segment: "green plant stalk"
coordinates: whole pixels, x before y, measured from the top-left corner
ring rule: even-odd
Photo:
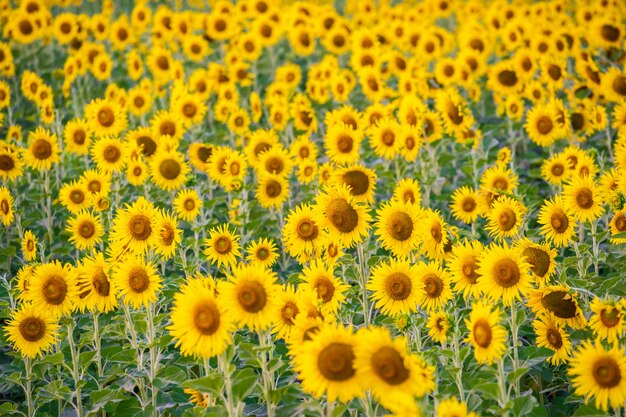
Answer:
[[[152,413],[156,417],[158,416],[157,409],[157,399],[158,389],[155,387],[154,382],[158,369],[158,359],[159,353],[157,347],[154,345],[156,329],[154,325],[154,312],[155,304],[151,302],[147,307],[147,312],[146,317],[148,332],[148,340],[150,360],[150,369],[149,378],[151,398],[153,409]]]
[[[32,395],[32,386],[31,382],[32,376],[32,359],[28,356],[24,358],[26,377],[25,393],[27,405],[27,417],[34,417],[34,409]]]
[[[97,373],[98,379],[97,383],[99,388],[101,388],[100,383],[100,379],[103,374],[102,362],[101,351],[101,338],[99,326],[99,318],[100,312],[96,310],[93,316],[94,338],[94,343],[95,359],[97,367]]]
[[[335,402],[333,401],[327,401],[325,413],[323,413],[322,412],[321,417],[332,417],[334,413],[334,408]]]
[[[267,338],[271,336],[268,331],[262,331],[258,331],[259,343],[261,350],[261,364],[263,383],[263,391],[267,409],[267,417],[274,417],[275,413],[275,406],[272,401],[270,394],[270,391],[274,389],[273,376],[268,368],[268,360],[270,356],[266,350],[269,345]]]
[[[594,267],[594,271],[597,276],[599,273],[599,243],[597,239],[597,222],[599,221],[595,220],[591,222],[592,245],[592,250]]]
[[[504,367],[504,358],[502,358],[497,361],[497,380],[499,387],[500,397],[499,404],[501,408],[504,408],[508,402],[508,393],[505,380]],[[508,411],[507,413],[504,415],[508,415]]]
[[[139,348],[137,336],[132,319],[128,305],[123,302],[121,303],[124,314],[126,325],[130,334],[130,339],[131,347],[137,351],[137,370],[143,370],[143,350]],[[146,394],[143,385],[142,379],[139,379],[137,385],[139,389],[143,405],[147,401]]]
[[[370,311],[368,307],[367,286],[366,265],[363,243],[362,242],[357,245],[357,250],[359,269],[361,292],[362,290],[362,301],[364,321],[365,326],[367,327],[370,325],[371,319]]]
[[[513,349],[513,353],[512,372],[515,373],[519,366],[518,338],[517,315],[517,311],[516,302],[514,301],[511,307],[511,317],[510,315],[511,323],[511,330]],[[518,397],[520,393],[520,388],[519,379],[515,379],[514,386],[515,393]]]
[[[459,334],[458,329],[458,312],[455,307],[454,320],[455,328],[453,334],[452,341],[453,357],[453,361],[454,365],[457,370],[455,374],[455,383],[459,392],[460,401],[465,402],[465,395],[462,382],[462,378],[463,364],[461,363],[460,354]]]
[[[72,323],[68,325],[68,331],[67,335],[69,344],[72,362],[72,369],[73,377],[75,384],[76,407],[77,417],[82,417],[83,415],[82,396],[81,389],[79,384],[80,380],[79,365],[79,359],[77,349],[73,337],[73,331],[74,327]]]
[[[223,373],[224,379],[224,391],[223,395],[228,417],[233,417],[237,416],[237,414],[233,407],[232,396],[233,398],[232,388],[232,384],[230,368],[230,364],[227,355],[227,351],[218,356],[218,365]]]

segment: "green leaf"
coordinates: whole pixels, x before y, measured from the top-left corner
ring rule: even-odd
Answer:
[[[128,364],[136,364],[137,360],[137,350],[133,349],[123,349],[117,346],[102,349],[102,357],[106,360],[110,362],[116,362]]]
[[[58,353],[46,355],[40,360],[35,364],[37,365],[46,364],[50,364],[55,366],[62,365],[64,361],[64,357],[62,352],[58,352]]]
[[[252,369],[248,368],[244,368],[234,372],[232,377],[233,385],[232,389],[234,398],[240,401],[246,398],[250,394],[258,380],[258,376]]]
[[[91,363],[96,353],[95,351],[88,351],[84,352],[81,352],[79,356],[79,361],[82,367],[87,367],[89,363]]]
[[[190,388],[199,391],[203,393],[209,393],[217,395],[223,390],[224,382],[222,374],[216,371],[205,377],[193,380],[184,381],[181,385],[184,388]]]
[[[126,395],[122,391],[105,388],[101,390],[92,392],[89,396],[91,400],[92,404],[92,412],[98,411],[108,404],[119,402],[127,399]]]
[[[69,387],[63,385],[63,381],[58,380],[54,380],[44,385],[38,389],[37,393],[37,397],[45,401],[56,400],[60,399],[62,400],[69,401],[72,397],[73,394]]]
[[[529,369],[527,368],[522,367],[517,369],[513,372],[509,373],[506,377],[507,381],[511,384],[513,384],[529,371]]]
[[[170,384],[179,384],[182,382],[187,380],[187,373],[183,370],[175,366],[169,366],[159,370],[155,380],[155,384],[160,388],[164,387]]]
[[[576,410],[572,416],[573,417],[587,417],[604,416],[608,415],[606,413],[596,408],[593,405],[589,404],[585,405],[583,404]]]
[[[494,382],[487,382],[475,385],[480,387],[480,391],[487,399],[498,400],[500,396],[500,389],[498,384]]]
[[[534,409],[534,408],[537,403],[537,401],[531,394],[517,397],[511,401],[507,405],[508,408],[510,404],[510,408],[515,416],[523,416],[527,414]]]

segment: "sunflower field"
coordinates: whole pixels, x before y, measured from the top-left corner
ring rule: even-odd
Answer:
[[[626,2],[622,0],[342,0],[338,1],[238,0],[0,0],[0,416],[36,417],[225,417],[488,416],[527,417],[626,416]]]

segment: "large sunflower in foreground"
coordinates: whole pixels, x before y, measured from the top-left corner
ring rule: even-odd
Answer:
[[[355,365],[355,350],[357,343],[357,336],[348,328],[325,325],[314,335],[310,341],[305,342],[297,349],[297,353],[294,357],[294,369],[299,373],[298,377],[301,381],[303,390],[317,398],[321,398],[325,393],[331,402],[337,399],[347,402],[363,393],[362,381],[358,378]]]
[[[223,304],[217,298],[209,281],[203,278],[193,278],[180,288],[180,292],[175,294],[171,315],[171,323],[167,328],[176,341],[176,347],[179,347],[183,355],[189,355],[206,359],[221,354],[232,341],[232,333],[235,329],[235,324],[232,315],[227,314]]]
[[[570,361],[568,372],[576,394],[585,397],[585,403],[594,397],[596,407],[606,411],[609,405],[616,409],[622,407],[626,399],[626,358],[620,345],[615,345],[608,351],[598,342],[594,344],[590,341],[585,341],[577,350]]]
[[[488,296],[491,300],[497,300],[501,299],[504,305],[511,305],[516,298],[519,299],[531,289],[532,281],[530,273],[530,266],[517,248],[511,248],[505,243],[501,246],[493,245],[485,250],[479,264],[478,274],[480,274],[479,285],[483,293]]]
[[[24,357],[34,358],[50,348],[57,340],[58,325],[53,315],[45,309],[36,308],[29,304],[25,304],[18,311],[14,312],[5,328],[5,332],[8,340]]]
[[[364,328],[357,333],[359,342],[356,346],[354,363],[358,376],[366,387],[370,387],[373,395],[384,405],[393,402],[415,402],[414,397],[420,397],[432,391],[435,387],[434,375],[435,368],[426,364],[415,355],[409,352],[407,340],[403,337],[398,337],[394,339],[386,328]]]
[[[469,318],[464,320],[470,333],[466,339],[474,348],[474,357],[478,363],[483,363],[490,364],[501,358],[506,349],[506,344],[507,334],[505,328],[499,323],[501,314],[500,309],[491,310],[490,306],[484,303],[475,303],[472,308]]]
[[[328,229],[331,235],[336,237],[341,243],[347,247],[351,247],[355,243],[361,242],[364,238],[368,231],[368,224],[371,218],[365,206],[355,202],[346,185],[328,187],[317,196],[315,208],[316,215],[314,220],[322,227]]]

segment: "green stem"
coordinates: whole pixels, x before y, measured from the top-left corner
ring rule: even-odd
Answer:
[[[333,401],[328,401],[327,400],[325,416],[324,414],[320,417],[333,417],[334,412],[334,408],[335,402]]]
[[[497,361],[497,379],[499,387],[500,395],[500,399],[499,404],[501,408],[504,408],[508,402],[508,392],[506,387],[504,369],[504,358]],[[508,416],[508,413],[504,414]]]
[[[360,283],[362,294],[362,303],[363,309],[364,323],[365,327],[369,327],[371,320],[370,310],[368,308],[367,283],[366,268],[366,264],[363,243],[359,243],[357,246],[357,251],[359,267],[360,277]]]
[[[224,397],[227,413],[229,417],[234,417],[238,415],[233,407],[234,405],[232,399],[233,395],[232,390],[232,384],[230,367],[231,365],[229,361],[226,350],[224,353],[218,356],[218,364],[224,376],[224,388],[225,390]]]
[[[98,387],[100,387],[100,379],[103,374],[102,362],[101,351],[101,339],[99,325],[99,315],[100,315],[99,311],[95,311],[93,316],[94,338],[94,343],[95,359],[97,367]]]
[[[261,362],[263,382],[263,390],[267,408],[267,417],[273,417],[275,414],[275,407],[271,399],[270,392],[274,389],[273,384],[273,377],[268,368],[268,360],[270,356],[266,350],[269,345],[267,339],[269,332],[265,331],[258,331],[261,358],[260,362]]]
[[[25,360],[26,380],[25,393],[27,405],[27,417],[34,417],[34,409],[32,395],[32,387],[31,383],[32,375],[32,359],[29,357],[25,357],[24,362]]]
[[[82,396],[80,385],[79,360],[78,352],[74,342],[73,335],[74,324],[72,323],[68,325],[68,339],[70,350],[72,362],[72,369],[73,377],[75,384],[76,408],[77,413],[77,417],[83,417]]]
[[[153,409],[152,414],[156,417],[158,416],[157,409],[157,398],[158,390],[154,383],[158,370],[158,359],[159,353],[157,348],[154,343],[156,330],[154,323],[154,312],[155,304],[152,303],[147,306],[147,315],[146,315],[148,334],[148,339],[150,359],[150,372],[149,377],[151,398]]]
[[[458,312],[456,308],[454,314],[455,328],[453,334],[452,342],[452,346],[454,355],[453,359],[454,365],[457,369],[455,377],[455,381],[457,388],[459,392],[459,396],[462,402],[466,401],[462,382],[462,377],[463,365],[460,356],[459,334],[458,327]]]
[[[592,249],[594,266],[594,271],[597,276],[599,273],[599,243],[597,240],[597,219],[591,222],[592,245]]]
[[[518,346],[518,336],[517,317],[517,313],[516,302],[513,302],[511,309],[511,330],[513,349],[513,357],[512,370],[513,374],[517,370],[519,365]],[[514,385],[515,394],[519,397],[520,389],[519,379],[516,379]]]

